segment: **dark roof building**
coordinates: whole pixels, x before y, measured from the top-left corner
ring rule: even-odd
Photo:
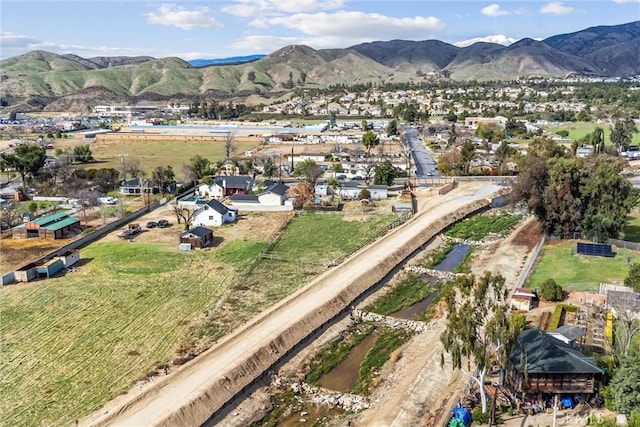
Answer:
[[[277,195],[282,196],[286,195],[288,188],[285,184],[281,183],[276,183],[266,187],[264,191],[260,194],[272,193]]]
[[[215,211],[222,215],[226,214],[229,210],[227,207],[220,202],[214,199],[210,200],[205,204]]]
[[[532,328],[524,331],[519,335],[509,354],[508,382],[516,391],[529,394],[546,393],[577,393],[590,394],[596,392],[602,380],[603,370],[599,368],[595,359],[586,356],[573,347],[536,328]]]
[[[230,201],[233,203],[256,203],[256,204],[260,203],[257,195],[243,194],[235,194],[230,196]]]
[[[192,248],[201,248],[209,246],[213,244],[213,240],[214,236],[212,230],[201,226],[197,226],[192,228],[185,232],[180,235],[180,243],[186,243],[190,244]]]

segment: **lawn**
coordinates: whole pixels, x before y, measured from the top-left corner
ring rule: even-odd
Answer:
[[[631,212],[631,214],[627,217],[628,221],[627,225],[624,231],[624,240],[635,242],[640,242],[640,211],[636,209]]]
[[[83,260],[89,261],[76,271],[54,279],[6,287],[0,290],[0,326],[3,357],[0,361],[1,425],[69,425],[127,389],[161,364],[171,361],[177,347],[198,345],[201,349],[298,288],[327,267],[319,263],[300,264],[296,259],[319,259],[318,254],[346,255],[383,230],[395,217],[391,215],[374,215],[363,221],[347,221],[340,215],[305,215],[294,218],[276,245],[274,253],[281,254],[291,261],[258,259],[257,255],[266,247],[266,242],[253,240],[250,236],[227,242],[223,247],[210,251],[181,252],[155,244],[118,242],[97,242],[81,250]],[[210,309],[214,315],[207,317],[201,314]]]
[[[158,166],[171,166],[179,177],[183,164],[188,164],[190,159],[197,154],[214,162],[224,159],[224,141],[187,141],[145,140],[147,141],[100,142],[91,145],[93,157],[100,162],[85,167],[104,168],[112,168],[120,169],[123,156],[139,159],[142,169],[149,173]],[[256,142],[234,141],[236,148],[235,155],[239,155],[256,147]]]
[[[545,131],[552,133],[562,130],[569,130],[569,138],[573,140],[578,140],[582,138],[587,134],[592,132],[596,126],[600,126],[604,131],[606,145],[610,145],[610,128],[608,124],[600,124],[593,122],[571,122],[556,126],[545,127]],[[640,145],[640,133],[634,133],[632,139],[632,145]]]
[[[582,291],[597,292],[599,283],[609,283],[614,279],[624,279],[629,269],[626,256],[632,256],[631,262],[640,262],[640,256],[627,249],[615,248],[616,256],[611,258],[592,256],[576,255],[576,241],[562,241],[544,245],[536,265],[530,277],[526,286],[531,288],[540,287],[541,283],[547,279],[552,278],[567,291]]]
[[[90,261],[79,271],[45,281],[2,288],[0,307],[2,350],[0,387],[3,397],[0,407],[3,425],[67,425],[129,387],[158,364],[168,361],[179,339],[185,334],[191,321],[204,310],[219,301],[234,283],[235,269],[230,265],[217,262],[210,251],[185,253],[161,249],[151,244],[118,242],[114,243],[96,243],[82,250],[82,257]]]

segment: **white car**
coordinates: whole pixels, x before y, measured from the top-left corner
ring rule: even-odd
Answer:
[[[114,197],[109,197],[104,197],[98,198],[98,202],[101,204],[105,204],[112,205],[117,203],[118,201],[118,199]]]

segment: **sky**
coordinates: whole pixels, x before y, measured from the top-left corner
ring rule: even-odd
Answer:
[[[412,40],[436,39],[461,46],[480,40],[509,44],[524,37],[541,39],[554,35],[573,32],[597,25],[614,25],[640,20],[640,0],[555,1],[537,0],[526,1],[402,0],[236,0],[220,1],[94,0],[61,1],[45,0],[1,0],[0,5],[0,58],[4,59],[35,50],[43,50],[59,54],[70,53],[85,57],[146,55],[156,57],[176,56],[186,60],[222,58],[254,54],[268,54],[290,44],[303,44],[316,48],[342,48],[365,42],[397,39]]]

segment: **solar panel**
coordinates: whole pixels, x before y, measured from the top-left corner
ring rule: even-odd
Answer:
[[[583,243],[577,242],[577,253],[584,255],[594,256],[613,257],[612,247],[611,245],[601,244]]]

